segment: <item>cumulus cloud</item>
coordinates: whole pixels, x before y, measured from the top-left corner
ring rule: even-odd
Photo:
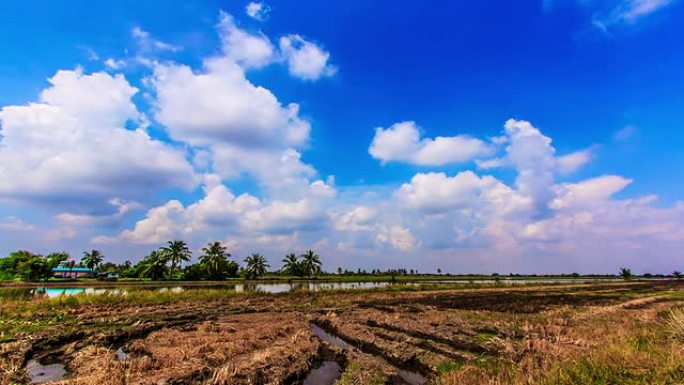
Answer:
[[[39,102],[18,106],[4,106],[0,112],[1,132],[0,141],[0,198],[7,200],[49,204],[64,206],[78,205],[81,210],[94,210],[113,198],[139,200],[150,196],[152,191],[167,188],[192,188],[197,184],[192,166],[187,161],[183,151],[152,138],[141,128],[130,130],[125,128],[128,122],[141,122],[141,116],[130,99],[138,92],[120,75],[114,76],[104,73],[83,74],[81,70],[59,72],[49,80],[51,86],[42,91]]]
[[[189,144],[199,149],[201,163],[211,165],[212,171],[227,179],[245,174],[253,177],[273,191],[286,191],[292,196],[317,175],[313,167],[302,162],[300,152],[308,143],[311,124],[301,116],[298,103],[282,104],[269,89],[252,83],[246,76],[245,70],[264,64],[272,59],[272,50],[267,39],[261,35],[251,35],[236,26],[232,16],[222,13],[218,29],[223,41],[222,55],[206,58],[201,69],[196,70],[186,65],[171,63],[157,64],[150,82],[155,92],[155,119],[164,125],[172,138]]]
[[[251,147],[267,147],[300,146],[307,141],[311,124],[299,117],[299,106],[294,102],[284,107],[272,92],[265,88],[253,84],[245,78],[244,70],[229,59],[221,57],[206,60],[202,70],[196,72],[186,65],[167,64],[156,66],[152,82],[157,94],[155,118],[167,128],[173,137],[196,146],[205,146],[216,143],[227,143]]]
[[[245,11],[247,15],[256,20],[262,21],[267,17],[270,12],[270,7],[262,2],[251,2],[246,5]]]
[[[336,194],[334,188],[321,181],[315,181],[308,185],[307,191],[296,200],[285,200],[277,199],[267,202],[249,194],[243,194],[236,197],[214,174],[206,178],[204,186],[204,197],[187,207],[177,200],[171,200],[164,204],[149,210],[145,218],[138,221],[131,230],[125,230],[116,238],[100,238],[100,242],[112,242],[122,240],[146,244],[157,244],[175,237],[194,237],[206,234],[234,235],[243,239],[257,239],[264,235],[290,235],[297,232],[317,231],[325,228],[327,221],[327,207]]]
[[[590,149],[585,149],[557,157],[557,163],[558,171],[563,174],[569,174],[575,172],[583,166],[591,161],[593,157],[593,151]]]
[[[222,42],[222,48],[227,58],[246,69],[259,68],[271,63],[275,58],[274,48],[269,39],[264,34],[260,33],[251,34],[245,30],[238,27],[232,15],[221,11],[219,17],[219,22],[217,26]]]
[[[337,68],[329,63],[330,59],[330,53],[324,50],[316,44],[305,39],[301,36],[296,34],[291,34],[286,36],[281,37],[279,43],[281,53],[286,61],[291,75],[306,80],[314,81],[324,77],[328,77],[333,75],[337,72]]]
[[[509,139],[509,143],[506,149],[508,159],[517,170],[516,185],[518,190],[524,195],[531,198],[535,203],[538,215],[545,215],[548,203],[552,196],[551,188],[554,181],[556,164],[554,156],[555,150],[551,145],[551,139],[544,135],[528,121],[509,119],[504,126],[506,135]]]
[[[397,123],[386,129],[381,127],[376,128],[375,135],[370,145],[369,152],[373,157],[380,160],[384,163],[391,162],[401,162],[426,166],[440,166],[448,164],[467,162],[479,157],[489,156],[492,152],[492,148],[483,141],[466,135],[461,135],[449,137],[421,138],[419,129],[413,120]]]

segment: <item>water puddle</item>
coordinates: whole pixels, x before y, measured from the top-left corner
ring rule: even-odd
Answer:
[[[352,346],[347,343],[341,339],[328,333],[318,326],[314,324],[311,324],[312,333],[319,338],[324,341],[331,344],[336,346],[342,349],[346,349]]]
[[[32,383],[39,383],[63,380],[66,376],[67,372],[63,364],[56,363],[44,365],[36,360],[30,360],[26,367],[26,371]]]
[[[123,347],[119,347],[115,352],[115,354],[117,361],[124,361],[128,358],[128,354],[127,353],[123,351]]]
[[[322,365],[317,368],[312,370],[303,381],[302,385],[330,385],[334,384],[337,379],[341,376],[342,370],[340,366],[337,362],[333,361],[324,361]]]
[[[410,385],[423,385],[428,381],[425,377],[418,373],[407,371],[399,368],[389,363],[383,358],[381,356],[373,355],[376,358],[388,365],[393,367],[404,381]],[[313,334],[322,340],[343,349],[347,349],[353,347],[351,345],[340,338],[327,332],[318,326],[312,323],[311,328]],[[318,382],[311,382],[307,383],[305,380],[305,385],[310,384],[317,384]],[[331,384],[334,382],[319,382],[325,384]]]

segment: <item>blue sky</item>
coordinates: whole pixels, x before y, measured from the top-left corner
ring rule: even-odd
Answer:
[[[642,271],[667,272],[678,267],[677,252],[684,244],[684,179],[681,122],[684,100],[683,5],[677,0],[546,1],[514,2],[279,2],[197,1],[7,2],[0,6],[0,189],[0,254],[22,247],[42,251],[65,249],[76,254],[97,246],[114,260],[137,259],[168,239],[183,238],[195,248],[214,238],[226,242],[236,257],[260,250],[275,263],[288,251],[315,248],[325,257],[326,267],[415,267],[422,270],[551,272],[612,271],[625,264]]]

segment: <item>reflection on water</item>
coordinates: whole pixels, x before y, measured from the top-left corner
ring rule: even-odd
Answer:
[[[321,366],[312,370],[311,371],[304,380],[302,384],[305,385],[331,385],[335,383],[337,379],[341,376],[341,367],[337,362],[333,361],[324,361]]]
[[[67,373],[63,364],[57,363],[43,365],[39,362],[35,360],[30,360],[25,369],[32,383],[39,383],[63,380]]]
[[[607,281],[613,281],[613,279],[547,279],[525,280],[501,279],[499,280],[438,280],[403,282],[301,282],[279,283],[239,283],[214,286],[186,287],[178,286],[156,287],[137,286],[133,285],[122,287],[49,287],[27,288],[0,288],[0,298],[17,299],[24,299],[29,300],[37,296],[44,296],[52,298],[62,295],[85,294],[110,294],[121,295],[138,290],[151,290],[161,292],[181,292],[187,290],[206,288],[232,290],[238,292],[284,293],[298,291],[349,290],[380,288],[395,285],[451,284],[455,285],[478,284],[490,284],[497,283],[510,285],[538,283],[585,283]]]

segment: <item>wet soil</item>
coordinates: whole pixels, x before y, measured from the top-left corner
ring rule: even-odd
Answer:
[[[0,385],[41,381],[56,384],[284,384],[424,384],[447,370],[476,362],[517,362],[530,339],[541,332],[530,326],[555,311],[566,309],[583,312],[620,306],[637,309],[666,301],[662,299],[629,303],[640,296],[655,296],[671,290],[684,290],[684,285],[676,283],[596,284],[545,287],[386,293],[314,293],[233,298],[217,301],[195,302],[91,305],[65,309],[65,317],[76,322],[33,333],[27,332],[0,344]]]

